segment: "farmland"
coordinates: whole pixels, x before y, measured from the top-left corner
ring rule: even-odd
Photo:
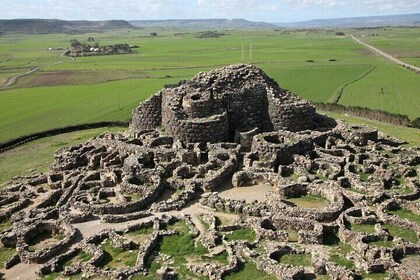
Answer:
[[[281,87],[289,89],[304,98],[317,102],[330,102],[342,89],[340,104],[373,108],[406,115],[411,119],[418,117],[420,98],[418,91],[420,80],[417,75],[372,54],[346,36],[336,36],[334,31],[312,30],[223,31],[228,35],[217,38],[198,39],[193,32],[178,36],[168,31],[158,31],[158,36],[149,36],[151,29],[138,30],[121,30],[81,35],[52,34],[44,35],[8,35],[0,37],[0,82],[5,82],[10,77],[41,66],[40,70],[18,79],[15,84],[0,91],[0,142],[38,131],[74,124],[106,120],[128,120],[134,107],[140,102],[167,84],[190,78],[200,71],[206,71],[222,65],[244,62],[256,64],[279,83]],[[68,47],[71,39],[85,40],[93,36],[97,42],[108,44],[126,43],[140,46],[133,54],[76,58],[75,60],[61,56],[62,51],[46,51],[50,47]],[[402,32],[410,34],[405,41],[397,36],[389,36],[398,32],[394,29],[378,32],[374,40],[395,40],[401,43],[410,55],[409,60],[417,57],[419,28],[401,28]],[[361,30],[345,30],[346,33],[353,33],[357,36],[361,35]],[[381,49],[380,43],[368,41]],[[362,76],[374,67],[372,71]]]
[[[376,47],[400,59],[405,62],[416,66],[420,66],[420,43],[418,31],[419,28],[403,28],[387,27],[385,28],[377,28],[369,30],[361,30],[356,33],[363,41]]]

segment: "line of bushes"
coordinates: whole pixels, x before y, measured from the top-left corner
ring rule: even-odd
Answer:
[[[108,121],[104,122],[100,122],[81,124],[62,127],[40,132],[38,132],[26,135],[4,142],[0,143],[0,153],[31,141],[46,137],[75,131],[91,129],[105,127],[127,127],[129,124],[129,122]]]
[[[327,111],[339,113],[343,113],[348,114],[352,116],[366,118],[392,124],[401,126],[410,127],[420,128],[420,120],[418,117],[412,121],[405,115],[391,113],[384,111],[372,109],[356,106],[345,106],[340,104],[326,103],[314,103],[317,109]]]

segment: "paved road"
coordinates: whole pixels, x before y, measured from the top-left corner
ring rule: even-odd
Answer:
[[[43,67],[51,66],[54,65],[62,63],[64,61],[61,61],[47,65],[43,65],[45,66],[35,68],[27,72],[19,74],[8,79],[8,81],[2,86],[7,87],[14,85],[18,79],[19,78],[30,74],[39,70]]]
[[[384,57],[392,62],[396,64],[404,67],[417,73],[418,74],[420,74],[420,68],[410,64],[404,62],[380,50],[368,44],[361,41],[352,35],[349,36],[356,42],[366,47],[375,53],[379,54],[379,55]]]

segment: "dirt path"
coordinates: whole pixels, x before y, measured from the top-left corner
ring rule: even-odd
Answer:
[[[123,230],[129,225],[137,223],[142,220],[148,220],[154,218],[152,217],[148,217],[136,220],[135,220],[119,223],[104,223],[100,221],[102,220],[95,220],[82,223],[76,223],[71,225],[79,230],[83,238],[87,238],[93,235],[97,234],[102,230],[111,228],[118,231],[119,230]]]
[[[377,65],[374,66],[360,76],[353,80],[343,85],[328,101],[328,102],[338,104],[346,87],[364,78],[365,77],[375,69],[376,69]]]
[[[63,61],[61,61],[54,63],[50,64],[35,68],[27,72],[19,74],[15,76],[9,78],[5,84],[4,83],[3,87],[8,87],[14,85],[19,78],[30,74],[35,72],[43,68],[44,67],[46,67],[58,64],[63,63]]]
[[[192,215],[191,218],[191,220],[195,226],[198,230],[199,231],[199,235],[197,237],[195,241],[196,246],[200,241],[203,235],[205,234],[206,230],[202,222],[197,215]]]
[[[34,264],[18,263],[20,264],[16,265],[9,269],[1,269],[0,273],[1,272],[4,273],[3,279],[8,279],[13,280],[11,279],[28,280],[33,280],[38,278],[36,272],[39,267],[39,265],[38,264]]]
[[[356,42],[360,44],[369,49],[375,53],[378,54],[383,57],[398,65],[402,66],[410,70],[416,72],[414,73],[420,74],[420,68],[404,62],[380,50],[368,44],[363,42],[352,35],[349,36]]]

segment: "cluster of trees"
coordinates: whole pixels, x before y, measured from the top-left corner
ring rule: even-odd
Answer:
[[[75,39],[70,40],[70,52],[74,54],[79,54],[81,53],[86,55],[86,53],[107,54],[122,54],[131,53],[132,51],[131,47],[127,44],[117,44],[102,46],[97,42],[96,43],[94,37],[89,37],[87,42],[94,42],[93,44],[79,41]]]
[[[78,48],[87,51],[89,51],[91,47],[95,48],[99,48],[100,47],[98,42],[95,42],[95,43],[91,45],[87,43],[81,42],[80,43],[77,39],[73,39],[69,41],[72,48]],[[93,38],[94,37],[89,37],[88,41],[88,42],[92,42],[95,40],[91,41],[89,39]]]
[[[219,38],[221,36],[225,36],[228,34],[218,32],[216,31],[202,31],[204,32],[200,32],[196,33],[195,37],[198,38]]]
[[[328,103],[314,103],[317,109],[339,113],[343,113],[358,117],[361,117],[375,120],[383,122],[407,127],[410,126],[420,128],[420,118],[417,118],[411,122],[410,122],[409,118],[405,115],[390,113],[385,111],[377,110],[356,106],[346,106],[338,104]]]

